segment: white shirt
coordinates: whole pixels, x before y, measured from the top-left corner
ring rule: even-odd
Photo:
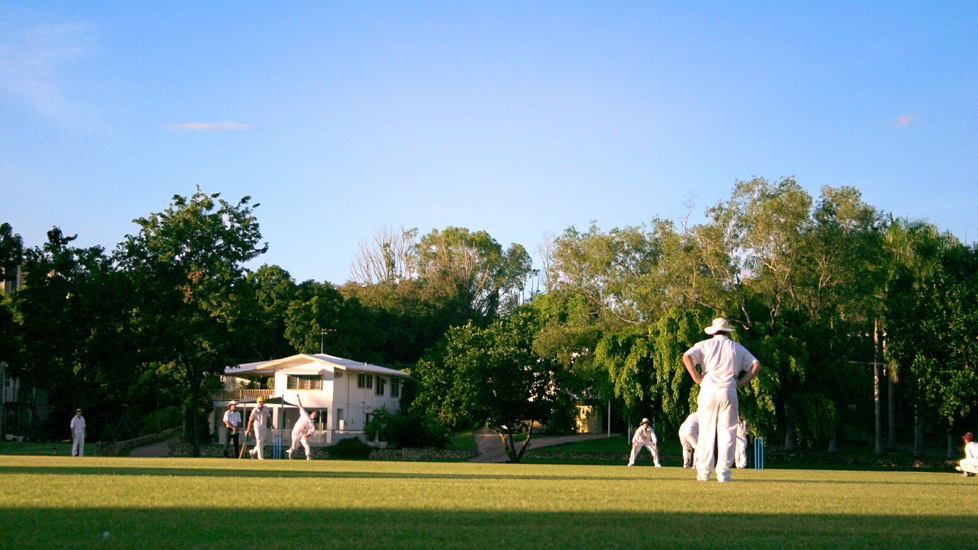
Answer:
[[[304,408],[299,407],[300,416],[297,422],[293,428],[293,434],[297,434],[299,436],[313,433],[315,428],[310,416]]]
[[[737,425],[736,436],[738,440],[746,441],[747,437],[747,424],[745,420],[741,420]]]
[[[644,444],[647,442],[657,443],[657,439],[654,431],[647,424],[639,426],[634,435],[632,441],[635,444]]]
[[[86,423],[84,417],[76,415],[72,419],[70,423],[70,428],[74,434],[85,434]]]
[[[236,410],[232,411],[229,409],[224,412],[223,421],[231,426],[231,427],[236,428],[241,420],[240,412]]]
[[[738,375],[744,371],[748,371],[757,360],[746,348],[723,334],[718,334],[711,338],[698,342],[685,353],[692,361],[693,365],[700,365],[704,376],[701,388],[729,388],[736,387]]]
[[[264,407],[253,409],[250,415],[250,419],[253,427],[257,430],[266,426],[269,416],[269,412],[267,408],[263,406]]]
[[[978,442],[973,441],[966,444],[965,449],[965,459],[978,459]]]

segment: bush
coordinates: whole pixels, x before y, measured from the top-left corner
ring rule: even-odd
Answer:
[[[368,459],[373,448],[356,437],[341,440],[332,446],[327,447],[327,451],[330,459],[357,460],[363,460]]]
[[[450,440],[450,434],[446,426],[441,422],[437,420],[416,412],[394,415],[382,409],[373,413],[370,423],[365,427],[365,433],[369,439],[378,438],[394,448],[445,448]]]
[[[156,410],[145,415],[141,420],[140,436],[154,434],[162,432],[168,429],[179,427],[182,419],[182,414],[179,407],[175,406],[171,406]]]

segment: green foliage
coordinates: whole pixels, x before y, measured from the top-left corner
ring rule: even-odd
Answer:
[[[368,459],[372,450],[372,447],[358,438],[354,437],[340,440],[336,443],[326,448],[330,459],[341,460],[364,460]]]
[[[560,397],[565,391],[562,381],[564,374],[557,364],[539,357],[532,351],[533,321],[529,312],[522,312],[505,321],[496,321],[486,328],[478,328],[471,324],[450,330],[443,345],[419,362],[412,374],[418,379],[421,390],[414,404],[415,409],[443,420],[452,428],[486,424],[503,436],[512,461],[517,463],[523,452],[512,447],[512,435],[524,432],[531,433],[537,423],[545,424],[553,418],[556,408],[569,406],[571,401]]]
[[[451,438],[450,432],[442,422],[428,416],[415,411],[393,415],[384,409],[372,411],[370,421],[365,428],[366,437],[370,440],[379,439],[386,442],[393,448],[419,448],[424,447],[445,448]]]
[[[248,196],[233,204],[220,199],[218,194],[204,194],[199,188],[190,198],[176,195],[166,211],[135,220],[141,231],[135,235],[129,235],[117,252],[118,263],[126,270],[138,307],[133,309],[132,322],[147,359],[160,363],[172,363],[181,369],[188,436],[197,454],[207,431],[203,422],[209,409],[206,387],[207,379],[223,371],[232,354],[229,348],[234,343],[234,327],[247,310],[237,289],[247,284],[243,264],[264,253],[268,245],[260,245],[261,234]]]
[[[139,436],[155,434],[168,429],[179,427],[182,413],[179,407],[175,406],[169,406],[151,412],[140,418],[140,425]]]

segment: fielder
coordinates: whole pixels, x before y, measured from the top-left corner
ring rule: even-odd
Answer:
[[[308,414],[302,406],[301,401],[301,397],[297,393],[297,399],[300,416],[292,430],[291,445],[287,451],[288,459],[293,459],[293,452],[297,449],[297,445],[301,443],[305,451],[306,460],[311,460],[311,451],[307,439],[315,430],[314,420],[318,414],[314,411]]]
[[[657,438],[655,432],[649,425],[649,419],[643,418],[632,439],[632,448],[629,461],[627,466],[634,466],[636,459],[643,447],[648,448],[651,453],[655,467],[661,467],[657,447]]]
[[[978,442],[975,442],[972,433],[968,432],[962,438],[965,442],[965,458],[961,460],[957,469],[963,472],[963,476],[970,476],[978,474]]]
[[[255,446],[248,451],[249,456],[263,461],[263,454],[262,454],[265,436],[265,429],[269,422],[269,412],[264,406],[264,397],[258,397],[255,410],[254,408],[251,413],[246,428],[245,438],[247,443],[247,436],[254,430],[256,442]]]
[[[691,468],[694,464],[694,452],[696,448],[698,435],[699,431],[698,414],[693,411],[680,426],[679,433],[679,439],[683,449],[683,468]]]
[[[746,453],[748,434],[747,423],[738,414],[738,421],[736,429],[735,465],[739,469],[745,468],[747,464],[747,457]]]
[[[712,337],[697,343],[683,354],[682,360],[693,381],[700,386],[698,401],[699,432],[696,449],[697,480],[709,481],[714,465],[718,482],[728,482],[731,477],[730,468],[733,463],[737,420],[739,405],[737,389],[752,380],[761,369],[760,363],[746,348],[730,339],[729,334],[735,331],[725,318],[717,318],[703,331]]]
[[[71,420],[69,425],[73,440],[71,454],[74,457],[80,457],[84,456],[84,448],[86,433],[86,423],[85,419],[82,415],[82,409],[78,408],[75,412],[75,416]]]

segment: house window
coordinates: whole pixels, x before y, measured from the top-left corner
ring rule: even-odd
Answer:
[[[373,375],[360,373],[358,376],[357,388],[366,388],[368,389],[373,387]]]
[[[344,430],[345,428],[344,409],[339,407],[336,411],[337,429],[340,430]]]
[[[322,390],[322,378],[318,375],[287,375],[287,389],[294,390]]]
[[[382,396],[385,394],[386,379],[378,376],[377,379],[377,383],[375,393],[375,395]]]
[[[397,378],[391,378],[391,391],[390,395],[392,398],[396,398],[400,396],[400,392],[401,380]]]

